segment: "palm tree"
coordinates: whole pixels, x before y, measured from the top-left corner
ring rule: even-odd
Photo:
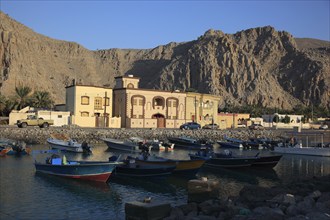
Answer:
[[[6,106],[6,97],[0,94],[0,115],[4,115],[4,110]]]
[[[54,102],[53,101],[51,97],[49,92],[47,91],[35,91],[32,97],[31,104],[34,106],[32,107],[41,108],[51,108]]]
[[[21,86],[15,87],[15,89],[17,98],[16,101],[16,108],[19,110],[27,106],[29,102],[29,96],[31,92],[32,91],[30,87],[26,86],[19,85]]]

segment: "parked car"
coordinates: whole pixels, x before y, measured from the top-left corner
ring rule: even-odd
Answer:
[[[188,130],[201,129],[201,125],[195,122],[187,122],[189,123],[182,124],[180,127],[180,129],[184,130]]]
[[[260,124],[253,124],[249,126],[249,129],[254,130],[262,130],[265,128]]]
[[[214,123],[212,124],[213,123],[205,125],[201,128],[206,129],[219,129],[219,125],[218,125]]]
[[[320,126],[319,129],[323,129],[324,130],[328,129],[328,125],[326,124],[324,124]]]
[[[239,124],[238,123],[237,128],[246,128],[246,125],[244,124]]]

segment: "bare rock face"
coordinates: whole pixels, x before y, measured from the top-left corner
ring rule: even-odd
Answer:
[[[38,34],[0,12],[0,93],[7,96],[14,94],[15,85],[23,84],[37,90],[44,89],[51,92],[56,103],[64,103],[65,97],[65,86],[71,85],[74,78],[79,84],[114,87],[114,76],[132,74],[141,78],[140,87],[167,90],[172,91],[177,89],[182,91],[192,88],[201,93],[209,93],[217,95],[223,103],[242,104],[259,104],[270,107],[280,107],[288,110],[299,104],[306,105],[322,105],[330,109],[330,42],[310,39],[296,39],[286,32],[280,32],[269,26],[241,31],[234,34],[226,34],[220,31],[210,30],[196,40],[182,43],[171,43],[151,49],[115,49],[92,51],[88,50],[76,43],[56,40]]]

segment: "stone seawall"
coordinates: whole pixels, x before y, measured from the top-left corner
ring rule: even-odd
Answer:
[[[46,139],[49,138],[52,133],[64,134],[80,142],[85,141],[89,143],[98,143],[102,142],[101,139],[106,137],[111,138],[122,139],[130,137],[140,137],[146,139],[154,139],[165,140],[169,137],[189,136],[193,138],[200,138],[213,141],[222,140],[224,136],[246,140],[251,137],[266,137],[276,139],[284,134],[284,132],[280,130],[270,130],[254,131],[247,129],[212,130],[191,130],[167,129],[120,129],[98,128],[63,127],[51,127],[46,129],[37,127],[18,128],[13,126],[0,126],[0,138],[5,138],[23,141],[29,144],[42,144],[46,143]]]

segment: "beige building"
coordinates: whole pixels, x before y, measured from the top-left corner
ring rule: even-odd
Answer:
[[[94,86],[77,85],[74,85],[66,87],[66,102],[65,109],[71,113],[71,124],[75,124],[84,127],[107,127],[120,128],[120,118],[116,117],[112,117],[113,106],[112,103],[113,91],[109,88],[98,87]]]
[[[216,121],[218,107],[219,97],[213,95],[196,93],[189,93],[177,91],[163,91],[139,88],[139,84],[140,78],[129,75],[114,78],[116,83],[114,89],[93,86],[73,85],[66,88],[66,105],[57,107],[71,112],[71,124],[75,124],[85,127],[141,128],[178,128],[186,122],[195,121],[202,125],[209,124]]]
[[[235,128],[240,127],[245,125],[245,127],[249,126],[251,124],[250,119],[250,114],[238,113],[225,113],[221,112],[223,113],[218,113],[217,121],[217,125],[218,123],[220,129]]]
[[[181,124],[185,123],[186,97],[186,93],[179,92],[175,91],[173,92],[153,90],[141,89],[139,87],[139,77],[127,76],[115,77],[116,83],[113,93],[114,101],[113,99],[114,107],[113,115],[121,118],[121,127],[126,128],[178,128]]]
[[[214,95],[197,93],[188,92],[187,94],[186,101],[186,118],[185,116],[186,121],[193,121],[198,123],[202,126],[212,123],[216,123],[217,120],[218,110],[219,97]]]

